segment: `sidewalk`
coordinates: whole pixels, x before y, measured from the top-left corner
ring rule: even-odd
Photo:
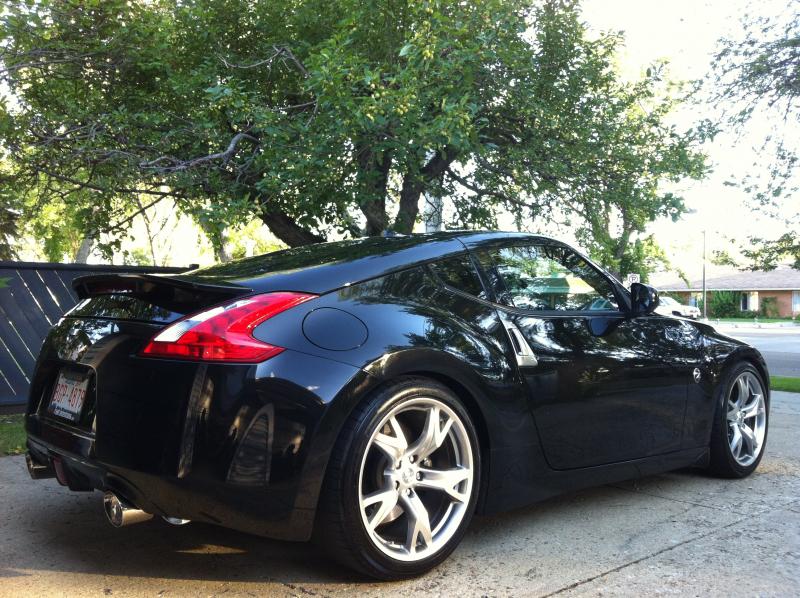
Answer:
[[[776,322],[764,323],[752,321],[732,322],[720,321],[712,319],[704,320],[701,319],[700,321],[708,324],[719,330],[731,330],[735,329],[748,330],[760,330],[778,333],[800,333],[800,325],[790,321],[784,322]]]

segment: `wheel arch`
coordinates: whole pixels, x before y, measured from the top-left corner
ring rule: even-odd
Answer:
[[[718,373],[720,377],[737,364],[743,362],[748,363],[754,367],[758,372],[762,379],[765,391],[769,394],[770,390],[770,381],[769,374],[766,363],[762,355],[756,349],[746,346],[729,354],[723,362]]]
[[[478,437],[481,462],[481,476],[476,511],[481,513],[486,500],[486,495],[488,486],[491,443],[486,417],[472,391],[462,384],[455,377],[435,371],[423,370],[408,372],[402,376],[412,376],[418,378],[426,378],[434,381],[448,388],[459,400],[467,411],[475,427]],[[393,381],[388,379],[387,384]]]
[[[475,370],[455,356],[436,349],[418,347],[403,349],[381,356],[362,369],[363,378],[359,383],[342,390],[329,404],[317,428],[318,432],[309,448],[308,465],[302,475],[301,492],[302,508],[317,511],[320,492],[333,450],[342,433],[343,426],[356,408],[387,385],[407,376],[426,378],[445,386],[461,401],[473,421],[478,437],[481,460],[481,476],[477,512],[483,511],[490,482],[491,451],[498,441],[493,437],[488,395],[481,390],[482,380]]]
[[[770,384],[769,373],[763,356],[755,349],[749,346],[742,346],[728,354],[719,362],[714,377],[715,381],[714,386],[715,397],[713,411],[713,418],[717,417],[718,410],[722,408],[725,400],[725,393],[718,390],[719,385],[722,384],[728,372],[738,364],[743,363],[748,363],[756,369],[762,379],[768,402],[770,393]],[[710,438],[711,430],[709,429],[708,433]]]

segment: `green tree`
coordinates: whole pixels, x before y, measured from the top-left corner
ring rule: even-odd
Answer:
[[[2,21],[2,57],[6,82],[19,101],[3,110],[2,136],[31,183],[44,178],[66,200],[89,189],[97,194],[90,229],[104,232],[138,210],[119,198],[148,197],[148,204],[168,198],[203,222],[239,226],[256,216],[282,241],[293,246],[322,240],[331,233],[376,235],[386,228],[409,233],[418,217],[421,194],[450,197],[455,205],[454,226],[492,226],[498,209],[509,208],[525,216],[540,215],[572,201],[599,214],[607,209],[601,201],[632,204],[651,192],[634,191],[623,178],[638,170],[666,145],[645,140],[649,130],[660,136],[666,131],[645,114],[624,125],[634,112],[611,66],[618,37],[587,38],[576,2],[568,0],[422,0],[299,0],[288,4],[265,0],[195,0],[188,2],[111,0],[71,3],[64,0],[10,1]],[[681,169],[657,166],[644,175],[649,181]],[[607,123],[602,115],[612,115],[621,122]],[[637,139],[636,124],[648,127]],[[659,213],[666,208],[659,206],[642,210]],[[599,188],[597,201],[588,191]]]
[[[14,246],[14,242],[18,234],[17,226],[18,214],[11,208],[0,204],[0,260],[11,260],[16,259],[16,251]]]
[[[797,137],[800,124],[800,10],[797,3],[789,3],[781,13],[769,16],[745,15],[742,20],[742,35],[720,40],[709,77],[712,88],[710,95],[721,116],[719,126],[732,131],[748,131],[751,121],[770,118],[776,123],[761,142],[759,170],[765,174],[734,177],[734,184],[739,185],[755,199],[754,209],[782,215],[786,222],[787,232],[776,239],[765,239],[754,235],[742,252],[751,262],[751,268],[771,269],[788,257],[793,259],[795,267],[800,268],[800,202],[797,198],[800,191],[800,156],[798,152]]]
[[[585,141],[589,148],[578,154],[586,160],[579,169],[587,175],[574,180],[565,194],[571,199],[564,208],[576,230],[576,235],[592,256],[614,274],[640,273],[644,279],[660,264],[669,265],[668,260],[652,235],[646,235],[647,226],[659,218],[668,218],[675,222],[687,210],[682,198],[664,187],[669,183],[676,183],[688,177],[700,179],[708,172],[705,156],[698,148],[707,135],[703,128],[681,132],[669,122],[670,114],[679,102],[679,87],[663,79],[663,64],[650,67],[641,80],[633,84],[620,84],[612,65],[613,48],[603,53],[597,70],[604,74],[604,84],[591,91],[601,95],[594,103],[597,107],[589,124]]]
[[[18,195],[11,184],[12,178],[5,164],[0,161],[0,260],[17,260],[16,241],[19,235],[19,220],[21,203]]]

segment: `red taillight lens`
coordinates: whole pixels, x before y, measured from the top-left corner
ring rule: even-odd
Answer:
[[[243,298],[186,317],[173,323],[154,337],[139,354],[145,357],[159,357],[203,361],[254,363],[263,361],[283,352],[282,348],[255,339],[252,335],[254,328],[271,317],[315,297],[314,295],[285,292],[277,292]]]

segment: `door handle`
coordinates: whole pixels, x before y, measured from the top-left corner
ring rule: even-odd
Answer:
[[[510,337],[518,366],[523,367],[534,367],[538,365],[538,360],[535,354],[532,350],[522,334],[516,326],[506,322],[506,328]]]

